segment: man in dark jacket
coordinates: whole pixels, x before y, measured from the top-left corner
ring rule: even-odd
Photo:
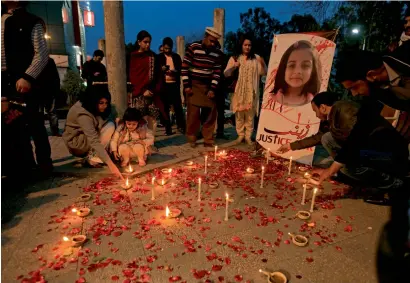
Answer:
[[[186,124],[182,106],[181,93],[180,87],[181,83],[181,73],[182,61],[179,55],[173,52],[172,53],[173,45],[173,40],[168,37],[164,38],[162,46],[163,52],[158,55],[158,60],[162,71],[163,81],[161,91],[161,100],[163,101],[165,108],[165,112],[167,116],[164,120],[167,123],[166,128],[166,134],[169,135],[173,134],[172,131],[169,114],[170,106],[173,105],[175,113],[178,130],[185,135]]]
[[[26,3],[22,2],[8,1],[4,2],[7,12],[2,15],[2,35],[3,41],[1,53],[2,79],[2,96],[23,100],[26,105],[23,112],[29,133],[34,142],[36,151],[36,161],[44,175],[47,176],[52,172],[51,150],[46,130],[44,124],[44,95],[42,92],[45,80],[43,74],[49,63],[47,44],[45,40],[45,26],[43,21],[36,16],[27,12],[24,7]],[[30,144],[30,139],[26,141]]]
[[[292,143],[282,145],[278,150],[278,153],[282,154],[287,152],[290,150],[299,150],[321,145],[326,149],[330,156],[334,156],[334,154],[340,147],[337,142],[333,140],[329,132],[328,116],[331,110],[333,105],[339,100],[338,94],[329,92],[321,92],[316,95],[311,102],[312,109],[315,113],[317,118],[321,120],[319,129],[318,133],[306,138],[292,142]],[[331,164],[323,164],[327,167]]]
[[[104,52],[101,50],[95,50],[93,56],[93,58],[85,63],[82,70],[82,78],[87,80],[87,88],[91,87],[94,81],[95,82],[106,82],[107,80],[107,74],[105,66],[101,63],[104,57]]]

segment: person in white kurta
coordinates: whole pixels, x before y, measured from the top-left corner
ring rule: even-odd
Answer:
[[[231,109],[235,114],[236,128],[238,136],[237,142],[240,143],[245,139],[246,143],[252,145],[251,137],[253,130],[253,126],[254,116],[259,114],[259,85],[261,76],[265,75],[267,71],[267,67],[262,57],[252,52],[252,43],[250,39],[245,38],[241,43],[242,54],[237,57],[232,56],[229,60],[226,68],[224,72],[225,77],[233,76],[236,70],[239,69],[239,72],[235,89],[231,102]]]

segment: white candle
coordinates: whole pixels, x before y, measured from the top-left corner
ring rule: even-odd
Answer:
[[[310,174],[306,172],[304,175],[304,177],[306,180],[306,185],[308,183],[310,176]]]
[[[292,174],[291,173],[292,161],[293,157],[291,155],[289,162],[288,175]]]
[[[270,148],[268,148],[266,155],[266,164],[268,164],[269,160],[270,152]]]
[[[206,154],[205,159],[205,174],[207,174],[207,161],[208,157]]]
[[[307,185],[305,184],[303,184],[303,194],[302,198],[301,205],[304,205],[305,204],[305,200]]]
[[[226,206],[225,215],[225,219],[223,220],[228,221],[228,208],[229,196],[226,192]]]
[[[215,146],[214,160],[216,161],[217,159],[217,150],[218,146]]]
[[[316,188],[314,188],[312,200],[310,210],[310,212],[313,212],[315,201],[315,197],[318,189]]]
[[[198,181],[198,201],[201,201],[201,178],[199,178]]]
[[[155,200],[155,196],[154,189],[155,185],[154,187],[155,181],[155,177],[153,177],[152,180],[152,196],[151,200]]]
[[[261,181],[260,188],[263,188],[264,176],[264,166],[262,166]]]

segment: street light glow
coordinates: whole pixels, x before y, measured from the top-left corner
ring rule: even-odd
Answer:
[[[359,33],[359,29],[355,28],[352,30],[353,35],[354,34],[358,34]]]

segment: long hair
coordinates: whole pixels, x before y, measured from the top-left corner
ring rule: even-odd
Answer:
[[[99,116],[106,120],[111,113],[111,95],[108,89],[108,85],[93,85],[87,89],[85,93],[80,100],[82,104],[82,107],[95,116]],[[98,105],[101,99],[103,99],[103,98],[107,99],[108,103],[106,110],[102,113],[101,114],[98,110]]]
[[[141,30],[137,35],[137,40],[136,42],[137,50],[141,49],[140,48],[140,47],[138,43],[138,41],[142,41],[143,39],[147,37],[151,39],[152,41],[152,37],[151,35],[148,31],[144,30]]]
[[[241,36],[238,44],[236,49],[236,56],[238,57],[243,54],[243,52],[242,48],[245,41],[245,40],[249,40],[250,41],[252,45],[249,55],[249,59],[256,59],[255,53],[254,50],[255,50],[254,41],[253,37],[250,35],[246,34]]]
[[[298,50],[308,50],[312,57],[312,72],[309,80],[303,87],[302,94],[310,93],[314,95],[319,91],[321,83],[321,70],[320,63],[316,55],[314,48],[310,42],[303,40],[296,42],[289,47],[285,52],[282,57],[279,65],[275,80],[275,85],[272,93],[276,94],[280,89],[285,94],[289,87],[285,80],[285,74],[289,58],[292,52]]]
[[[360,108],[354,102],[348,101],[339,101],[334,104],[330,113],[329,112],[329,117],[330,131],[334,139],[342,142],[346,140],[349,136],[351,132],[357,121],[357,115]]]

